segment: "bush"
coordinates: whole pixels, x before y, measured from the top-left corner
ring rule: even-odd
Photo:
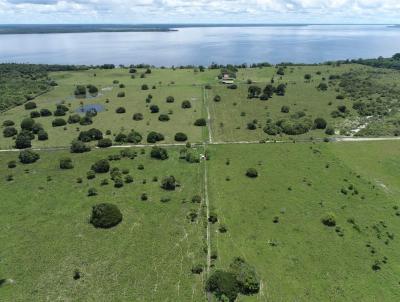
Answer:
[[[327,125],[327,123],[325,119],[321,118],[316,118],[314,121],[314,128],[319,129],[325,129]]]
[[[111,139],[107,138],[103,138],[105,139],[100,139],[98,142],[97,146],[100,148],[107,148],[112,146],[112,142]]]
[[[166,114],[161,114],[158,119],[160,120],[158,121],[164,121],[162,122],[166,121],[169,121],[170,119],[170,117]]]
[[[238,87],[236,84],[231,84],[226,87],[229,89],[236,90]]]
[[[179,132],[175,134],[175,138],[174,136],[175,141],[182,142],[187,141],[188,138],[186,134],[181,132]]]
[[[94,196],[95,196],[99,193],[97,193],[97,189],[93,188],[89,188],[87,196],[88,195],[89,197]]]
[[[65,126],[68,123],[65,120],[61,118],[58,118],[52,121],[52,126],[55,127]]]
[[[30,111],[30,116],[32,119],[37,118],[39,118],[41,116],[39,112],[37,111],[32,111],[31,113]]]
[[[87,85],[88,91],[90,94],[94,94],[93,95],[98,93],[98,88],[96,86],[92,85]]]
[[[160,133],[158,133],[153,131],[149,133],[147,137],[147,142],[150,143],[156,143],[156,142],[164,140],[164,136]]]
[[[251,86],[249,86],[248,91],[248,98],[257,98],[261,95],[262,89],[260,87],[253,85]]]
[[[38,135],[38,139],[39,141],[43,141],[48,140],[48,133],[42,129],[40,131],[39,129]]]
[[[134,181],[132,176],[130,175],[126,175],[125,178],[125,183],[132,183]]]
[[[85,96],[86,94],[86,87],[82,85],[77,85],[75,90],[74,93],[77,96]]]
[[[142,90],[148,90],[149,88],[147,84],[143,84],[141,87]]]
[[[330,127],[327,127],[325,131],[325,134],[330,135],[334,135],[335,133],[335,132],[334,128]]]
[[[257,129],[257,125],[255,123],[251,122],[247,124],[247,129],[250,130],[256,130]]]
[[[14,126],[16,124],[14,122],[10,120],[7,120],[3,122],[3,126],[6,127]]]
[[[175,101],[174,97],[170,96],[169,95],[166,99],[166,102],[169,103],[173,103]]]
[[[252,168],[249,168],[246,173],[246,177],[247,176],[251,178],[255,178],[258,177],[258,173],[256,169]]]
[[[133,116],[133,120],[138,121],[143,120],[143,118],[144,118],[142,113],[135,113]]]
[[[23,119],[20,125],[21,129],[31,131],[33,126],[35,123],[35,121],[31,118],[26,118],[24,119]]]
[[[150,153],[151,158],[160,159],[160,160],[164,160],[168,159],[168,154],[166,149],[159,147],[153,147]]]
[[[12,127],[8,127],[4,128],[3,132],[3,136],[7,138],[9,137],[13,137],[13,136],[17,135],[18,132],[16,128]]]
[[[195,274],[201,274],[203,271],[203,266],[200,264],[196,264],[198,265],[193,266],[191,270],[192,273]]]
[[[150,108],[151,113],[158,113],[159,111],[159,107],[156,105],[151,105]]]
[[[278,96],[284,96],[286,92],[286,85],[284,84],[279,84],[276,89],[275,92]]]
[[[163,178],[161,184],[161,188],[163,188],[165,190],[174,191],[177,185],[177,184],[176,180],[174,176],[168,176]]]
[[[37,108],[37,106],[35,102],[26,102],[24,106],[26,110],[31,110]]]
[[[29,132],[25,131],[21,131],[17,136],[15,142],[15,147],[18,149],[23,149],[32,147],[31,142],[33,134]]]
[[[86,116],[80,118],[79,124],[84,126],[87,125],[91,125],[93,122],[91,117],[87,115],[84,115]]]
[[[318,89],[322,91],[326,91],[328,89],[328,85],[325,83],[320,83],[317,88]]]
[[[43,117],[47,117],[52,115],[52,112],[48,109],[41,109],[40,111],[40,115]]]
[[[14,161],[9,161],[7,165],[8,168],[12,169],[16,167],[17,165],[15,161],[13,160]]]
[[[91,170],[87,172],[87,177],[86,175],[87,179],[91,180],[89,179],[94,179],[96,176],[94,171]]]
[[[78,140],[74,140],[71,144],[71,145],[70,149],[71,153],[81,153],[88,152],[92,149],[84,143]]]
[[[38,134],[40,130],[44,130],[42,125],[39,123],[35,123],[32,128],[32,133],[34,134]]]
[[[109,172],[110,168],[110,165],[108,160],[104,159],[100,160],[99,159],[96,163],[91,166],[91,170],[95,171],[97,173],[105,173]]]
[[[107,203],[102,203],[92,207],[92,212],[90,220],[90,223],[97,228],[109,228],[113,227],[117,225],[121,222],[123,217],[122,214],[116,205]]]
[[[213,98],[214,102],[220,102],[221,101],[221,97],[218,95],[217,95]]]
[[[95,128],[92,128],[87,131],[81,131],[79,134],[78,139],[83,142],[88,142],[102,139],[103,137],[103,133],[99,130]]]
[[[281,112],[284,113],[289,113],[290,109],[288,106],[282,106],[281,108]]]
[[[116,113],[118,114],[122,114],[126,112],[126,109],[123,107],[119,107],[116,109]]]
[[[60,160],[60,161],[59,165],[60,169],[72,169],[74,168],[71,158],[63,158],[61,159]]]
[[[309,74],[305,74],[304,77],[305,80],[310,80],[312,76]]]
[[[28,164],[33,163],[40,159],[40,155],[38,153],[34,152],[31,150],[25,150],[20,152],[19,157],[20,162],[24,164]]]
[[[238,284],[240,293],[246,295],[250,295],[258,293],[260,289],[260,281],[256,273],[254,268],[248,264],[241,258],[235,258],[233,262],[231,263],[230,267],[230,271],[235,274],[236,280]]]
[[[329,213],[325,215],[321,220],[322,223],[327,226],[332,227],[336,225],[336,219],[334,214],[333,213]]]
[[[211,274],[206,283],[206,291],[214,293],[217,298],[221,300],[224,295],[231,302],[235,301],[239,293],[239,286],[234,273],[218,270]]]
[[[78,114],[72,114],[74,115],[70,115],[68,119],[68,123],[71,124],[75,124],[80,122],[81,120],[81,116]]]
[[[114,187],[116,188],[120,188],[124,186],[123,180],[120,178],[118,177],[113,180],[114,182]]]
[[[207,124],[206,119],[202,118],[198,119],[194,122],[195,127],[196,126],[206,126]]]
[[[191,103],[189,102],[191,101],[185,100],[182,102],[181,108],[186,109],[188,109],[192,107]]]

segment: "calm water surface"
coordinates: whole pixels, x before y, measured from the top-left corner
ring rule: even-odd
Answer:
[[[296,26],[278,27],[237,27],[181,28],[175,32],[109,33],[49,34],[15,35],[0,35],[0,62],[56,63],[61,64],[102,64],[106,63],[123,64],[147,63],[159,66],[198,64],[209,65],[212,61],[223,64],[230,63],[242,63],[265,62],[277,63],[282,62],[313,63],[339,59],[358,58],[368,58],[382,56],[391,56],[395,53],[400,51],[400,28],[389,27],[384,25],[374,26],[359,26],[335,25],[323,26],[312,25],[301,27]]]

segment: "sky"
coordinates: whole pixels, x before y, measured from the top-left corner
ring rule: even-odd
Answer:
[[[400,23],[400,0],[207,0],[77,0],[0,0],[0,24],[30,24],[37,23],[42,24],[49,23],[53,24],[64,23],[115,23],[119,24],[160,23],[294,23],[380,23],[390,24]]]

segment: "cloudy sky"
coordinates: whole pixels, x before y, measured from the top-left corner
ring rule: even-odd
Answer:
[[[284,23],[400,23],[400,0],[207,0],[70,0],[0,0],[0,23],[132,23]]]

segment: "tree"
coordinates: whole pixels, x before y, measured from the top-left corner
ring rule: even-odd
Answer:
[[[73,169],[74,167],[72,161],[72,159],[68,157],[63,157],[65,158],[61,158],[59,164],[60,169]]]
[[[174,176],[167,176],[162,179],[161,186],[164,190],[172,191],[176,189],[177,184],[176,180]]]
[[[72,114],[74,115],[70,115],[68,119],[68,123],[71,124],[75,124],[80,122],[81,118],[82,117],[78,114]]]
[[[48,140],[48,133],[42,129],[40,131],[39,129],[38,135],[38,139],[39,141],[43,141]]]
[[[218,95],[216,95],[213,100],[215,101],[213,102],[220,102],[221,101],[221,97]]]
[[[312,78],[311,74],[305,74],[304,77],[305,80],[310,80]]]
[[[11,120],[6,120],[3,122],[3,126],[6,127],[14,126],[16,124]]]
[[[188,109],[192,107],[191,103],[189,102],[191,101],[185,100],[182,102],[181,108],[186,109]]]
[[[7,138],[9,137],[13,137],[13,136],[17,135],[18,132],[16,128],[12,127],[8,127],[4,128],[3,132],[3,136]]]
[[[336,219],[334,214],[332,213],[327,213],[321,220],[322,223],[327,226],[332,227],[336,225]]]
[[[263,91],[263,95],[267,96],[267,98],[271,98],[275,92],[275,87],[273,85],[269,84],[267,84]]]
[[[182,142],[187,141],[188,138],[186,134],[181,132],[179,132],[175,134],[175,138],[174,136],[175,141]]]
[[[118,92],[117,97],[121,98],[125,97],[126,93],[125,95],[125,92],[121,91],[123,92]]]
[[[159,111],[159,107],[156,105],[151,105],[150,108],[151,113],[158,113]]]
[[[92,128],[87,131],[81,131],[79,134],[78,139],[83,142],[88,142],[102,139],[103,138],[103,134],[100,130],[95,128]]]
[[[326,91],[328,89],[328,85],[325,83],[320,83],[317,88],[318,89],[322,91]]]
[[[207,124],[206,119],[202,118],[200,118],[198,119],[194,122],[195,127],[196,126],[206,126]]]
[[[276,89],[276,94],[279,96],[284,96],[286,91],[286,85],[282,83],[283,84],[279,84]]]
[[[230,271],[235,274],[236,280],[238,284],[240,292],[245,295],[250,295],[258,293],[260,289],[260,281],[253,267],[246,263],[244,259],[237,257],[233,261],[230,265]]]
[[[99,160],[91,166],[91,170],[95,171],[97,173],[105,173],[109,172],[110,169],[110,165],[108,160],[104,159],[100,160]]]
[[[141,87],[142,90],[148,90],[149,88],[147,84],[143,84]]]
[[[65,120],[61,118],[58,118],[52,121],[52,126],[55,127],[65,126],[68,123]]]
[[[142,140],[142,135],[139,133],[133,130],[126,136],[126,142],[136,144],[140,143]]]
[[[79,124],[84,126],[87,125],[91,125],[93,123],[92,118],[88,115],[86,113],[86,115],[80,118]]]
[[[37,108],[37,106],[35,102],[26,102],[24,106],[26,110],[31,110]]]
[[[239,293],[239,285],[234,274],[230,272],[226,272],[221,270],[218,270],[211,274],[206,283],[206,291],[209,292],[214,293],[216,297],[220,300],[225,296],[231,302],[235,301]]]
[[[40,159],[40,155],[38,153],[34,152],[31,150],[24,150],[20,152],[19,157],[20,162],[24,164],[28,164],[33,163]]]
[[[327,125],[327,123],[325,119],[321,118],[316,118],[314,121],[314,128],[319,129],[325,129]]]
[[[158,133],[153,131],[149,133],[147,137],[147,142],[150,143],[156,143],[156,142],[164,140],[164,136],[160,133]]]
[[[327,127],[325,131],[325,134],[330,135],[334,135],[335,133],[335,132],[334,128],[330,127]]]
[[[87,84],[88,91],[89,93],[94,95],[98,93],[98,88],[96,86],[89,84],[88,86]]]
[[[32,135],[34,135],[29,132],[25,131],[21,131],[17,136],[15,142],[15,147],[18,149],[22,149],[29,148],[33,145],[31,145]]]
[[[123,216],[119,209],[116,205],[108,203],[101,203],[103,204],[98,204],[92,207],[92,211],[90,221],[91,224],[97,228],[110,228],[115,226],[119,224],[122,220]]]
[[[173,103],[175,101],[174,97],[170,96],[169,95],[166,99],[166,102],[169,103]]]
[[[138,121],[143,120],[143,118],[144,118],[142,113],[135,113],[133,116],[133,120]]]
[[[119,107],[116,109],[116,113],[118,114],[122,114],[126,112],[126,109],[123,107]]]
[[[164,121],[162,122],[166,121],[169,121],[170,119],[170,117],[166,114],[161,114],[158,119],[160,120],[158,121]]]
[[[86,94],[86,87],[82,85],[77,85],[75,90],[74,93],[77,96],[85,96]]]
[[[48,109],[45,108],[40,110],[40,115],[43,117],[51,116],[52,114],[52,112]]]
[[[282,76],[286,73],[285,72],[283,67],[279,67],[277,71],[277,74],[281,76]]]
[[[32,128],[32,133],[34,134],[38,134],[40,130],[43,130],[43,128],[42,124],[38,123],[35,123]]]
[[[103,138],[105,139],[100,139],[98,142],[97,146],[100,148],[107,148],[112,146],[112,142],[111,139],[107,138]]]
[[[39,118],[41,116],[39,112],[37,111],[32,111],[30,112],[30,116],[33,120],[35,118]]]
[[[23,119],[20,125],[21,129],[31,131],[33,126],[35,123],[35,121],[31,118],[26,118],[24,119]]]
[[[282,106],[281,108],[281,112],[284,113],[289,113],[290,109],[288,106]]]
[[[151,158],[160,159],[160,160],[164,160],[168,159],[168,153],[166,149],[160,147],[154,146],[156,147],[153,147],[150,153]]]
[[[252,168],[249,168],[246,173],[246,177],[247,176],[250,178],[254,178],[258,177],[258,173],[256,169]]]
[[[70,149],[71,153],[81,153],[88,152],[92,149],[90,147],[85,144],[81,141],[77,140],[74,140],[71,144],[71,145]]]
[[[260,87],[252,85],[248,89],[248,98],[258,98],[260,96],[261,92],[262,91]]]

